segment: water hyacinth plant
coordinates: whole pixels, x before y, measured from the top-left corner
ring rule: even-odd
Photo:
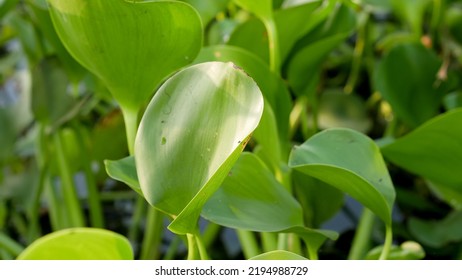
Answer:
[[[259,259],[394,259],[461,258],[460,212],[462,179],[459,162],[462,157],[461,61],[462,7],[454,0],[405,1],[343,0],[206,0],[162,1],[102,0],[4,0],[0,5],[2,24],[2,93],[0,101],[0,259],[217,259],[232,258]],[[339,227],[338,221],[350,221],[350,227]]]

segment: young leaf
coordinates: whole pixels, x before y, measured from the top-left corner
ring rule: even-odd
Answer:
[[[460,160],[462,157],[462,130],[459,128],[462,121],[462,109],[457,109],[441,115],[427,122],[407,135],[386,146],[382,147],[382,151],[385,157],[395,164],[409,171],[451,188],[460,193],[462,184],[462,178],[460,175]]]
[[[201,21],[196,11],[188,4],[175,1],[138,1],[114,0],[110,1],[102,0],[48,0],[51,16],[58,35],[70,53],[84,66],[103,80],[115,98],[122,106],[131,110],[137,110],[147,102],[153,91],[166,76],[191,62],[197,54],[200,49],[202,41],[202,30]]]
[[[138,175],[142,191],[148,202],[160,210],[176,218],[181,213],[182,218],[178,217],[169,228],[178,233],[192,233],[203,205],[222,182],[248,141],[251,133],[258,126],[263,110],[263,97],[257,85],[247,74],[231,63],[211,62],[196,65],[181,71],[166,82],[151,101],[141,122],[135,142],[135,156]]]
[[[106,160],[104,161],[107,173],[110,177],[114,179],[124,183],[135,191],[142,196],[143,196],[138,179],[136,168],[135,160],[133,156],[130,156],[116,161]]]
[[[411,43],[412,44],[402,44],[394,47],[382,60],[378,65],[373,79],[376,90],[380,92],[384,99],[388,101],[397,117],[412,127],[416,127],[431,118],[437,114],[442,96],[441,87],[436,86],[436,74],[438,71],[441,63],[436,55],[430,50],[426,49],[423,45]]]
[[[28,247],[18,256],[17,260],[134,260],[133,252],[129,241],[124,237],[116,233],[107,230],[92,228],[72,228],[54,232],[42,237],[34,242]]]
[[[288,165],[296,170],[311,176],[327,183],[345,192],[360,202],[367,207],[383,220],[387,225],[391,225],[391,213],[395,195],[394,188],[379,149],[373,141],[363,134],[349,129],[337,129],[329,129],[315,135],[300,146],[293,149]]]
[[[425,252],[420,244],[412,241],[407,241],[398,246],[394,245],[392,246],[387,260],[419,260],[425,258]],[[369,260],[378,260],[382,250],[383,250],[383,246],[377,246],[368,252],[366,259]]]

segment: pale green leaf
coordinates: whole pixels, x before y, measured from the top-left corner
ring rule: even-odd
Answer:
[[[267,252],[257,256],[251,258],[250,260],[307,260],[307,259],[301,256],[291,252],[282,250],[277,250],[275,251]]]
[[[18,260],[134,260],[133,252],[129,241],[121,235],[107,230],[92,228],[72,228],[51,233],[42,237],[35,241],[29,246],[18,256]]]
[[[120,0],[107,1],[103,0],[48,0],[50,11],[55,28],[64,45],[77,61],[102,79],[113,95],[122,106],[131,110],[137,110],[148,101],[154,90],[166,76],[191,62],[197,54],[200,49],[202,41],[202,30],[201,21],[196,11],[188,4],[175,1],[147,1],[139,2]]]
[[[182,213],[182,217],[189,217],[175,222],[177,232],[185,233],[195,229],[188,225],[184,227],[183,222],[194,225],[205,202],[220,185],[245,146],[253,130],[258,126],[263,110],[263,97],[256,83],[244,72],[232,63],[212,62],[196,65],[181,71],[166,82],[151,101],[141,122],[135,142],[135,156],[138,176],[143,194],[150,204],[175,218]]]
[[[106,169],[107,174],[112,178],[119,181],[124,183],[135,191],[142,196],[143,196],[138,179],[137,174],[135,160],[133,156],[127,157],[116,161],[108,160],[104,161]]]

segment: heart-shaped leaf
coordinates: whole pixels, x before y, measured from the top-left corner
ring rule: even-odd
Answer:
[[[431,118],[437,114],[442,96],[441,88],[436,85],[436,74],[438,71],[441,63],[435,54],[420,44],[410,43],[412,44],[401,44],[394,47],[382,60],[378,65],[373,78],[376,90],[380,92],[384,99],[388,101],[397,117],[412,127],[416,127]]]
[[[462,109],[457,109],[441,115],[427,122],[410,133],[390,144],[382,147],[382,151],[386,158],[395,164],[411,172],[429,179],[439,184],[449,187],[458,192],[462,192],[462,178],[460,175],[460,161],[462,157],[462,131],[460,128],[462,121]]]
[[[328,129],[313,136],[303,144],[293,149],[288,165],[297,170],[327,183],[345,192],[356,199],[382,219],[388,226],[391,225],[391,213],[395,195],[394,188],[379,149],[373,141],[363,134],[349,129]]]
[[[258,126],[263,110],[263,97],[256,83],[244,72],[232,63],[211,62],[196,65],[181,71],[166,82],[159,90],[149,105],[141,122],[135,142],[135,156],[138,176],[143,194],[149,203],[176,219],[169,228],[177,233],[192,233],[203,206],[207,200],[220,185],[245,146],[253,130]]]
[[[227,227],[262,232],[288,232],[298,234],[314,252],[322,245],[327,238],[335,240],[338,236],[335,232],[306,228],[303,223],[302,210],[300,205],[279,182],[259,158],[253,154],[244,153],[226,178],[221,187],[210,199],[204,207],[202,214],[203,217],[216,223]]]
[[[19,260],[134,260],[133,252],[129,241],[121,235],[107,230],[92,228],[72,228],[51,233],[38,239],[23,251],[18,257]]]
[[[202,28],[199,16],[195,10],[188,4],[176,1],[79,0],[48,0],[51,16],[58,35],[69,52],[83,65],[103,80],[113,95],[122,106],[131,110],[137,110],[146,103],[153,91],[166,76],[191,62],[200,50],[202,39]]]

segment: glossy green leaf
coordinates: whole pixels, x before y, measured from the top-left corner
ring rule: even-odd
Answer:
[[[135,156],[138,175],[142,191],[148,202],[160,210],[177,218],[169,228],[178,233],[192,232],[204,204],[222,182],[245,146],[253,130],[258,126],[263,110],[263,97],[256,83],[243,71],[231,63],[211,62],[196,65],[179,72],[162,86],[150,103],[141,122],[135,142]]]
[[[48,0],[51,15],[57,32],[67,49],[80,63],[102,79],[113,95],[122,106],[132,110],[137,110],[147,102],[153,91],[166,76],[191,62],[197,54],[201,46],[202,38],[202,28],[200,19],[196,11],[189,5],[181,2],[171,1],[149,1],[137,2],[121,0],[110,1],[102,0]]]
[[[18,260],[134,260],[133,252],[129,241],[121,235],[107,230],[92,228],[72,228],[51,233],[37,240],[28,247],[18,256]]]
[[[462,157],[462,131],[459,126],[462,122],[462,109],[457,109],[441,115],[427,122],[410,133],[390,144],[382,147],[382,151],[385,157],[395,164],[411,172],[429,179],[437,183],[461,192],[462,178],[460,175],[460,160]]]
[[[135,191],[142,196],[143,196],[138,179],[135,160],[133,156],[130,156],[116,161],[106,160],[104,161],[107,173],[110,177],[114,179],[124,183]]]
[[[436,248],[442,247],[452,242],[458,242],[462,240],[462,212],[458,211],[450,214],[442,220],[438,221],[433,221],[423,220],[415,218],[411,218],[408,225],[410,233],[420,242],[425,245]]]
[[[441,63],[435,54],[420,44],[403,44],[395,47],[387,54],[377,66],[373,79],[376,90],[380,92],[384,99],[389,102],[393,110],[394,114],[408,125],[416,127],[437,114],[442,96],[442,88],[437,85],[436,80],[436,74],[438,71]]]
[[[296,170],[311,176],[327,183],[347,193],[368,208],[383,220],[387,225],[391,225],[391,213],[395,195],[394,188],[379,149],[373,141],[363,134],[349,129],[342,129],[329,129],[319,133],[309,139],[303,145],[293,148],[289,162],[289,166]]]
[[[399,246],[393,245],[388,256],[387,260],[422,260],[425,256],[425,252],[421,245],[415,242],[411,241],[406,241]],[[383,246],[379,246],[369,251],[366,257],[367,260],[378,260],[381,253],[383,249]]]
[[[248,51],[238,47],[223,45],[218,46],[212,46],[203,48],[196,59],[195,63],[210,61],[215,61],[232,62],[240,67],[253,78],[261,90],[265,99],[270,105],[276,118],[279,135],[281,140],[287,138],[289,117],[292,105],[290,98],[290,94],[283,80],[270,70],[267,64],[256,56]]]
[[[267,252],[257,256],[251,258],[250,260],[307,260],[307,259],[301,256],[291,252],[282,250],[277,250],[275,251]]]
[[[275,232],[285,230],[292,227],[303,226],[302,210],[300,205],[295,199],[275,178],[271,172],[258,157],[250,153],[243,153],[224,181],[222,185],[209,200],[204,207],[202,214],[203,217],[215,223],[228,227],[263,232]]]

